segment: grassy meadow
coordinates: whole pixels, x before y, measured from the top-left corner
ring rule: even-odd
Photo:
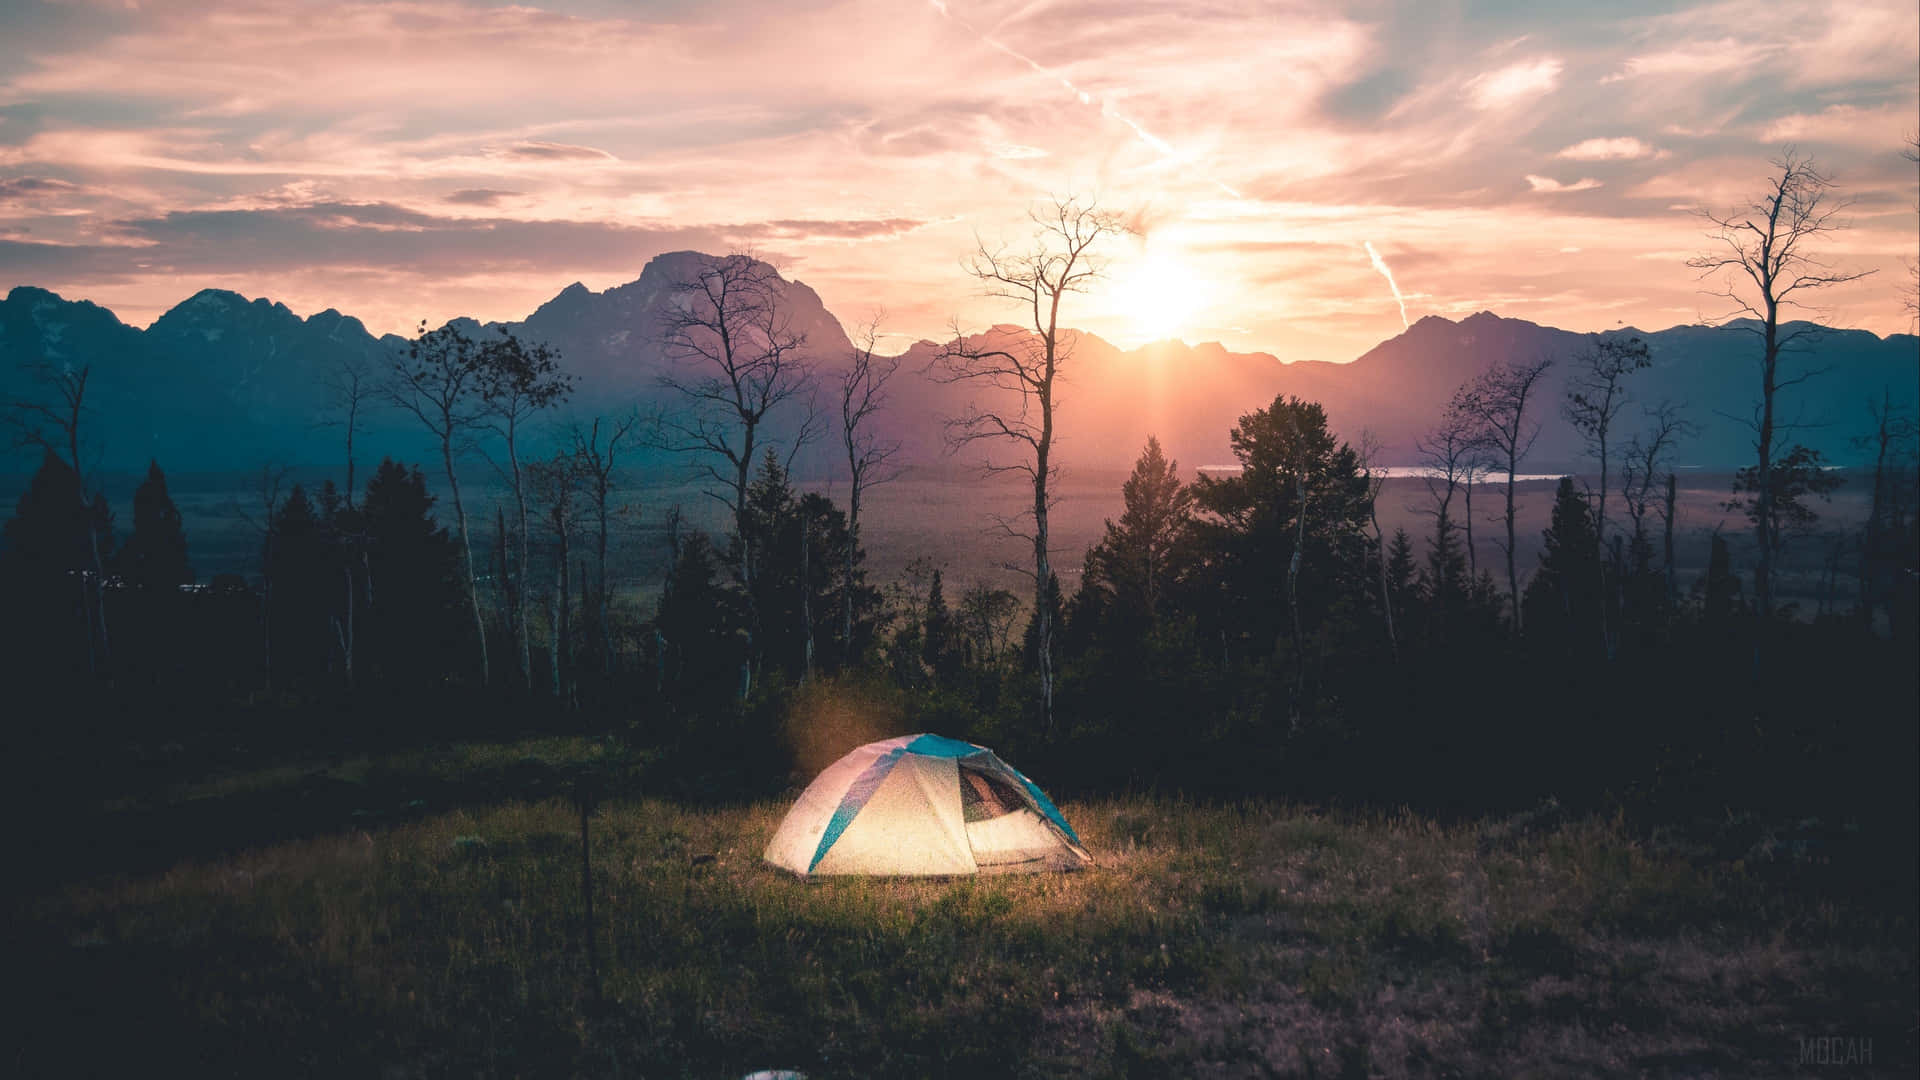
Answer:
[[[139,871],[96,864],[22,890],[13,903],[13,1076],[80,1075],[156,1067],[193,1075],[738,1077],[758,1068],[801,1068],[809,1076],[1641,1076],[1910,1075],[1915,1058],[1915,924],[1910,899],[1858,889],[1821,860],[1730,851],[1547,808],[1512,818],[1440,824],[1411,814],[1346,813],[1268,802],[1208,806],[1142,797],[1062,803],[1100,865],[1080,874],[940,880],[853,879],[800,882],[759,859],[785,803],[699,808],[609,791],[591,819],[600,994],[594,995],[584,953],[579,814],[563,794],[566,770],[600,753],[589,739],[556,739],[287,764],[151,787],[136,800],[102,808],[95,825],[264,813],[264,799],[317,806],[310,833],[220,850],[168,849],[168,830],[149,828]],[[1807,1073],[1799,1040],[1825,1036],[1871,1037],[1872,1065]]]

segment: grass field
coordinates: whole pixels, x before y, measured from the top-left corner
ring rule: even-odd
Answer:
[[[1803,1038],[1870,1038],[1871,1063],[1842,1074],[1912,1075],[1916,1005],[1913,900],[1823,884],[1824,867],[1760,865],[1634,836],[1620,823],[1542,815],[1443,826],[1412,815],[1343,815],[1269,802],[1211,807],[1143,798],[1063,804],[1100,865],[1087,873],[949,880],[795,880],[759,860],[783,804],[698,809],[647,799],[608,799],[591,818],[601,999],[592,997],[583,951],[579,816],[564,798],[507,796],[464,808],[430,806],[387,826],[336,825],[315,835],[219,855],[180,858],[149,874],[89,874],[16,901],[12,971],[20,999],[12,1075],[71,1075],[155,1068],[200,1075],[732,1077],[779,1066],[821,1076],[1813,1076],[1800,1065]],[[204,778],[151,793],[159,804],[230,805],[322,775],[349,790],[401,772],[457,780],[591,757],[592,743],[559,739]]]

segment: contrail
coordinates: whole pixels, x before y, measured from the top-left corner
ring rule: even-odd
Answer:
[[[1005,55],[1026,65],[1034,71],[1056,81],[1085,105],[1098,105],[1103,115],[1126,125],[1140,141],[1162,155],[1169,157],[1177,155],[1174,147],[1116,108],[1108,101],[1080,88],[1065,76],[979,30],[963,18],[952,12],[945,0],[927,0],[928,5],[945,17],[966,29],[984,43]],[[1243,197],[1237,190],[1209,175],[1207,179],[1236,200]]]
[[[1387,281],[1398,304],[1403,324],[1403,330],[1409,328],[1404,299],[1387,264],[1371,242],[1364,240],[1364,246],[1370,257],[1373,266]]]

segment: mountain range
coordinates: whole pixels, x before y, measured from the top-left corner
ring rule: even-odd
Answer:
[[[140,330],[96,304],[21,285],[0,302],[0,398],[11,401],[36,393],[27,370],[36,363],[90,364],[88,436],[101,467],[140,469],[150,457],[175,470],[251,469],[264,462],[321,464],[341,458],[341,439],[321,380],[347,359],[377,367],[407,347],[405,338],[373,335],[355,318],[330,309],[303,319],[280,303],[203,289]],[[1585,454],[1578,435],[1557,413],[1572,358],[1592,337],[1480,311],[1459,321],[1429,315],[1349,363],[1283,362],[1270,354],[1168,340],[1125,351],[1094,335],[1068,332],[1073,354],[1060,398],[1060,454],[1070,467],[1124,468],[1152,433],[1187,467],[1230,462],[1228,433],[1238,417],[1287,393],[1323,403],[1335,428],[1350,439],[1367,429],[1382,442],[1388,463],[1413,464],[1415,440],[1432,425],[1456,387],[1493,363],[1553,356],[1532,467],[1573,468]],[[555,347],[579,383],[568,409],[584,416],[665,402],[657,378],[669,362],[659,346],[659,321],[673,287],[709,255],[677,251],[651,260],[636,280],[598,293],[574,283],[520,321],[496,325]],[[1752,435],[1744,423],[1758,398],[1758,338],[1737,323],[1644,331],[1626,326],[1603,335],[1636,335],[1647,341],[1653,366],[1630,377],[1636,403],[1681,402],[1700,432],[1680,449],[1683,463],[1732,467],[1750,460]],[[1839,464],[1860,460],[1852,441],[1867,425],[1867,401],[1887,391],[1896,405],[1913,411],[1920,396],[1920,338],[1820,328],[1807,348],[1784,361],[1784,377],[1819,372],[1782,394],[1783,416],[1802,425],[1793,435]],[[979,387],[939,382],[926,369],[940,346],[923,340],[905,351],[881,425],[913,464],[942,462],[941,422],[981,394]],[[843,365],[852,345],[842,325],[810,287],[783,279],[781,303],[823,371]],[[428,455],[430,440],[390,408],[371,413],[357,441],[356,458],[368,463],[385,454],[417,461]],[[1018,341],[1023,330],[1000,325],[982,332],[982,341]],[[828,469],[836,455],[824,444],[800,460]],[[1629,405],[1618,426],[1628,436],[1641,424],[1639,410]],[[788,415],[773,423],[776,435],[798,419]]]

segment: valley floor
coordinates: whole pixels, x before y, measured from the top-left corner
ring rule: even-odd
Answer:
[[[1088,873],[953,880],[796,880],[759,859],[785,805],[701,809],[648,799],[610,799],[591,818],[600,999],[595,1002],[583,951],[579,817],[567,800],[527,792],[460,809],[416,805],[409,821],[332,830],[227,854],[168,858],[151,873],[89,873],[16,900],[11,969],[23,1002],[10,1052],[14,1075],[79,1075],[134,1066],[202,1074],[732,1077],[781,1066],[829,1076],[1763,1076],[1800,1074],[1811,1060],[1868,1059],[1839,1075],[1913,1075],[1916,1007],[1914,897],[1880,896],[1825,880],[1829,868],[1751,862],[1636,838],[1618,823],[1541,816],[1443,826],[1414,815],[1341,815],[1264,801],[1216,808],[1146,797],[1062,804],[1100,864]],[[303,784],[364,785],[379,763],[349,762],[203,780],[151,796],[164,803],[217,805]],[[587,749],[549,742],[455,750],[411,767],[493,771]]]

